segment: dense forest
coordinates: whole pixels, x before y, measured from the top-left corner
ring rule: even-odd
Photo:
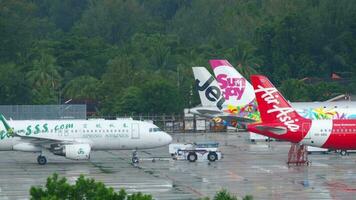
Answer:
[[[150,0],[1,0],[0,8],[0,104],[60,104],[70,99],[94,101],[98,103],[98,113],[102,115],[113,115],[125,113],[175,113],[182,112],[182,108],[198,105],[199,101],[194,91],[194,84],[191,66],[205,66],[209,68],[208,60],[215,58],[227,59],[245,75],[258,72],[266,75],[283,90],[288,98],[293,101],[324,100],[335,94],[346,92],[356,92],[356,35],[356,1],[342,0]],[[341,84],[329,80],[332,73],[337,73],[348,81]],[[322,80],[311,85],[300,80],[306,77],[315,77]]]

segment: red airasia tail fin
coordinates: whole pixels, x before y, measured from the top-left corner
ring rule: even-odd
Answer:
[[[251,78],[255,93],[259,111],[261,116],[261,121],[264,123],[281,123],[285,125],[289,131],[295,132],[299,130],[301,122],[306,120],[298,114],[291,106],[288,102],[282,95],[274,86],[268,79],[267,77],[260,75],[252,75]]]

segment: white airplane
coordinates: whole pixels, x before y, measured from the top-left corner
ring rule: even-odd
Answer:
[[[237,122],[247,122],[260,121],[260,116],[255,99],[254,91],[252,85],[226,60],[210,60],[210,63],[214,71],[217,81],[214,78],[204,67],[193,67],[193,72],[196,80],[196,84],[202,104],[202,106],[189,109],[191,113],[213,118],[219,121],[224,121],[227,125],[236,126]],[[307,118],[314,119],[356,119],[356,102],[345,101],[343,102],[297,102],[291,103],[298,113]]]
[[[47,160],[43,153],[49,152],[59,156],[63,156],[68,159],[77,160],[86,160],[90,158],[90,154],[92,150],[134,150],[132,160],[133,163],[137,163],[138,159],[136,151],[140,149],[145,149],[154,148],[167,145],[172,141],[172,137],[168,134],[162,131],[156,125],[146,122],[127,119],[106,120],[102,119],[84,120],[19,120],[7,122],[3,115],[0,115],[0,119],[4,127],[0,132],[0,151],[18,151],[39,153],[37,160],[38,164],[43,165],[47,164]]]

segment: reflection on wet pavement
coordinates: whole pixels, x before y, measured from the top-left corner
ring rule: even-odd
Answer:
[[[173,134],[174,142],[219,141],[225,159],[214,163],[202,162],[191,163],[184,161],[175,161],[168,159],[168,147],[138,152],[142,160],[136,168],[130,164],[131,156],[131,151],[101,151],[92,153],[90,161],[73,161],[48,154],[48,164],[44,166],[37,165],[36,154],[17,152],[0,152],[0,199],[28,199],[29,189],[32,185],[44,185],[48,176],[55,172],[66,177],[72,183],[82,174],[96,179],[117,190],[124,188],[129,192],[142,192],[152,194],[155,199],[196,199],[207,196],[212,197],[216,191],[224,188],[239,196],[251,194],[257,199],[353,199],[356,194],[356,154],[350,154],[350,156],[342,157],[337,154],[314,154],[309,156],[312,166],[287,167],[286,162],[289,148],[289,144],[284,142],[273,142],[269,144],[265,142],[253,143],[248,142],[246,133],[200,133],[196,134]],[[156,157],[155,162],[151,161],[152,157]]]

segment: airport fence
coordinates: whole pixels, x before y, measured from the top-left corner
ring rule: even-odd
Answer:
[[[136,120],[152,122],[166,132],[173,133],[178,132],[182,133],[187,132],[185,133],[194,132],[225,132],[227,127],[221,124],[222,123],[217,123],[210,119],[205,118],[197,116],[190,116],[188,117],[184,115],[126,115],[124,116],[119,116],[119,118],[131,118]]]
[[[4,115],[8,119],[10,118],[14,120],[30,120],[53,119],[87,119],[87,108],[85,104],[62,104],[60,105],[0,105],[0,113]]]

